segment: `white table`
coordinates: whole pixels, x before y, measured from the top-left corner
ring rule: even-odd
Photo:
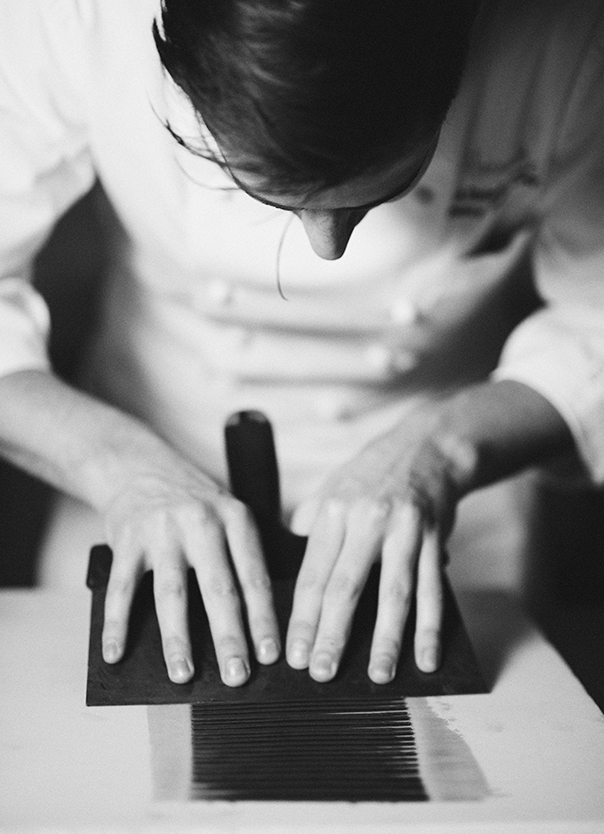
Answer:
[[[263,832],[320,832],[324,834],[365,832],[419,834],[490,832],[551,833],[604,832],[604,717],[556,652],[525,619],[511,599],[500,593],[476,592],[459,598],[474,645],[492,689],[491,694],[423,699],[423,704],[464,740],[488,784],[489,795],[481,801],[374,804],[221,803],[156,801],[146,707],[85,707],[85,693],[89,595],[85,589],[72,595],[36,590],[0,592],[0,824],[3,830],[47,830],[142,831]]]

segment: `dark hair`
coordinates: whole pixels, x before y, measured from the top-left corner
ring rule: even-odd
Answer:
[[[193,150],[258,179],[261,189],[274,193],[299,192],[335,186],[412,151],[438,131],[458,87],[477,4],[476,0],[162,0],[161,30],[156,21],[152,30],[162,63],[176,84],[183,90],[223,153],[225,159],[183,140]]]

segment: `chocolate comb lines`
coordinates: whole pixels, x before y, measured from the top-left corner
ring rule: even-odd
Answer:
[[[193,798],[241,800],[420,801],[429,799],[421,779],[411,721],[403,698],[371,699],[357,702],[345,698],[329,702],[308,700],[267,703],[193,705],[191,710],[193,761]],[[233,493],[254,509],[262,534],[272,576],[282,574],[288,569],[273,556],[279,550],[270,539],[280,512],[278,472],[270,426],[261,414],[247,412],[233,416],[226,427],[227,455]]]
[[[429,798],[422,782],[411,720],[403,698],[352,704],[348,701],[319,704],[310,702],[232,705],[193,705],[191,714],[193,761],[191,794],[193,799],[259,800],[366,801],[424,801]]]

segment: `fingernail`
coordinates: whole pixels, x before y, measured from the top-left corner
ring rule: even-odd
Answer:
[[[312,658],[310,671],[313,678],[319,681],[325,681],[330,680],[334,677],[336,670],[336,664],[332,656],[327,653],[319,653]]]
[[[290,665],[297,669],[305,668],[308,666],[309,658],[309,647],[306,641],[302,640],[295,640],[290,649],[288,658]]]
[[[437,669],[439,662],[439,653],[436,647],[428,647],[422,651],[421,658],[421,667],[423,671],[432,672]]]
[[[260,642],[258,653],[258,660],[263,663],[272,663],[276,661],[279,655],[279,647],[276,641],[272,638],[266,638]]]
[[[247,679],[249,672],[245,663],[240,657],[231,657],[226,664],[226,682],[230,685],[237,685],[243,683]]]
[[[391,682],[394,677],[396,668],[394,664],[387,661],[383,661],[371,666],[368,672],[370,678],[374,683],[383,684]]]
[[[115,662],[119,659],[120,655],[120,650],[118,645],[115,640],[108,640],[103,646],[103,657],[106,662],[111,663]]]
[[[186,658],[175,658],[170,663],[170,677],[173,682],[179,683],[188,681],[192,672],[192,667]]]

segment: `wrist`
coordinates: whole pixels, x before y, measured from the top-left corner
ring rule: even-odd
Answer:
[[[447,418],[447,415],[443,415],[443,420],[439,424],[434,436],[434,442],[439,454],[444,459],[444,468],[447,473],[449,483],[458,498],[462,497],[477,486],[480,469],[481,450],[475,440],[469,437]]]
[[[104,512],[113,503],[117,496],[128,490],[135,481],[147,481],[172,470],[176,454],[165,442],[146,426],[130,415],[103,406],[103,420],[87,448],[87,455],[82,459],[83,480],[87,493],[87,500],[97,511]]]
[[[49,373],[31,370],[16,373],[0,379],[0,450],[7,459],[39,478],[102,512],[119,492],[136,476],[169,467],[174,454],[164,441],[138,420],[73,388]]]
[[[543,464],[573,449],[573,440],[567,425],[554,407],[537,392],[524,384],[513,381],[483,383],[464,390],[442,403],[434,435],[436,444],[446,459],[453,484],[461,494],[514,474],[528,467]]]

